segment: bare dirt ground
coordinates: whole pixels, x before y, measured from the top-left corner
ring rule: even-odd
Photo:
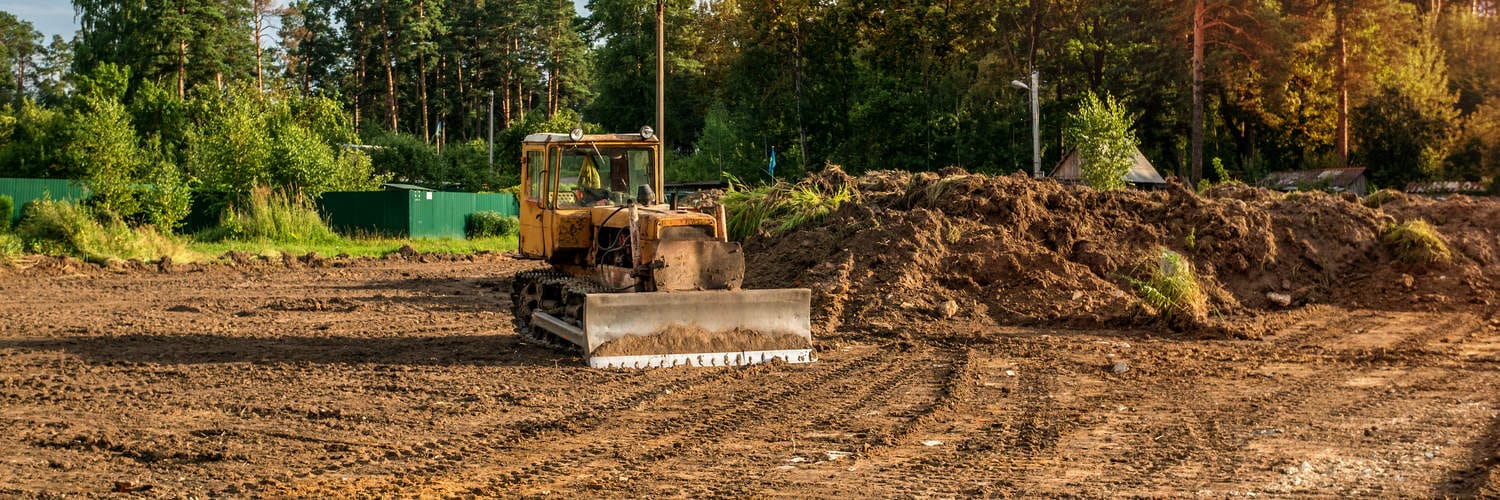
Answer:
[[[1238,320],[1264,323],[1257,338],[1202,338],[1151,327],[1064,329],[989,326],[960,319],[929,340],[894,333],[864,334],[851,325],[820,334],[817,363],[727,369],[589,370],[576,355],[523,344],[513,334],[508,308],[509,275],[536,264],[491,257],[426,263],[404,260],[353,262],[347,267],[250,266],[109,271],[55,265],[0,272],[0,497],[115,496],[185,497],[766,496],[1341,496],[1419,497],[1500,495],[1500,323],[1490,305],[1438,312],[1352,309],[1318,305]]]

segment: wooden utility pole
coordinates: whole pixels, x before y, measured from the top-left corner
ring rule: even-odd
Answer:
[[[1342,0],[1335,0],[1333,10],[1335,21],[1335,44],[1337,61],[1335,71],[1335,84],[1337,88],[1336,152],[1342,165],[1347,165],[1349,152],[1348,135],[1349,122],[1348,91],[1348,72],[1346,34],[1346,18],[1348,13]]]
[[[657,52],[656,56],[657,70],[656,95],[656,122],[655,133],[658,143],[657,157],[658,174],[663,176],[665,171],[664,110],[664,85],[665,81],[664,46],[664,30],[665,0],[657,0],[656,8],[657,20],[656,32],[657,36]]]
[[[1190,142],[1191,146],[1191,156],[1190,185],[1196,185],[1203,177],[1203,141],[1204,141],[1203,79],[1205,32],[1204,20],[1206,12],[1205,0],[1195,0],[1193,12],[1192,41],[1192,101]]]

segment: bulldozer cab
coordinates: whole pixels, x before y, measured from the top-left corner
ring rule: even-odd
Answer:
[[[579,233],[560,229],[565,224],[590,223],[587,212],[590,207],[626,206],[631,204],[652,205],[661,203],[662,173],[657,161],[659,142],[647,134],[531,134],[524,139],[522,149],[520,212],[520,250],[523,256],[548,259],[561,247],[575,246],[578,242],[562,241],[563,236]]]

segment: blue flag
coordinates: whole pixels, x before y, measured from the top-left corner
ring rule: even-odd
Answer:
[[[777,163],[776,158],[776,154],[774,146],[771,149],[770,161],[769,162],[768,173],[774,178],[774,171]]]

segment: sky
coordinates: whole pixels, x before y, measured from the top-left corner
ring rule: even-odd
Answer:
[[[39,32],[49,41],[53,35],[61,35],[65,38],[71,38],[78,28],[71,0],[0,0],[0,11],[9,12],[21,20],[30,21]],[[580,15],[587,15],[586,0],[573,0]]]
[[[65,38],[71,38],[78,27],[75,21],[71,0],[0,0],[0,11],[8,12],[22,20],[31,22],[36,29],[49,41],[53,35],[61,35]]]

